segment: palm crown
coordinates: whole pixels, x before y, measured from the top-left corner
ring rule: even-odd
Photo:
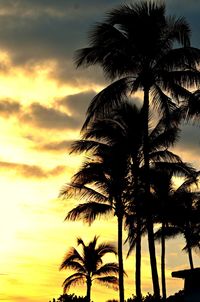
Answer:
[[[112,286],[116,289],[118,286],[118,280],[116,276],[118,272],[118,267],[117,263],[109,263],[103,264],[103,260],[102,257],[108,253],[112,253],[116,255],[116,251],[114,246],[110,244],[104,243],[97,245],[98,238],[96,235],[93,239],[87,246],[81,238],[77,238],[77,244],[82,246],[82,254],[76,248],[72,247],[69,250],[66,254],[60,266],[60,270],[67,269],[72,269],[77,272],[66,278],[63,283],[64,291],[65,293],[72,285],[81,284],[86,282],[87,286],[87,298],[88,302],[90,301],[90,294],[92,283],[95,280],[103,284]]]

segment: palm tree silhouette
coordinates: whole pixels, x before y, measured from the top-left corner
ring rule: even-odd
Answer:
[[[60,270],[67,269],[72,269],[77,272],[66,278],[63,283],[64,293],[73,285],[81,284],[86,283],[87,287],[86,297],[88,302],[90,302],[91,298],[91,289],[93,281],[96,281],[102,284],[109,285],[113,287],[114,289],[118,288],[118,278],[115,276],[118,272],[118,263],[109,263],[103,264],[102,257],[109,253],[117,254],[114,246],[106,243],[102,243],[97,246],[98,237],[96,235],[93,239],[87,246],[81,238],[77,238],[77,245],[81,245],[82,249],[82,254],[76,248],[72,247],[69,250],[66,254],[60,266]]]
[[[133,165],[133,178],[132,195],[130,198],[130,206],[126,221],[126,226],[128,229],[128,240],[130,245],[128,255],[129,256],[132,250],[136,247],[136,273],[135,277],[136,283],[136,295],[139,302],[141,299],[141,248],[141,236],[146,233],[147,227],[147,216],[150,211],[154,217],[155,213],[155,206],[152,201],[151,205],[151,209],[145,201],[144,170],[144,160],[142,150],[142,143],[137,151],[137,160],[132,159]],[[179,159],[181,158],[167,149],[174,144],[178,137],[179,129],[177,126],[177,121],[180,117],[176,109],[175,111],[171,113],[171,124],[166,129],[165,124],[165,118],[161,118],[155,127],[150,130],[149,135],[149,155],[150,165],[151,187],[152,185],[152,177],[158,174],[157,170],[161,172],[161,177],[163,172],[167,169],[172,173],[180,173],[184,171],[191,174],[194,170],[188,167]],[[143,133],[141,134],[139,130],[139,123],[137,126],[137,133],[142,137]],[[162,177],[159,180],[162,181]]]
[[[65,197],[75,196],[79,196],[80,199],[84,199],[85,202],[80,204],[69,212],[66,219],[74,220],[81,219],[90,224],[99,216],[108,214],[112,212],[117,217],[118,235],[118,250],[119,272],[119,289],[124,293],[124,287],[123,276],[124,272],[123,265],[122,240],[122,230],[124,214],[125,214],[126,200],[124,193],[127,187],[127,174],[124,160],[124,156],[119,156],[119,150],[108,145],[99,143],[98,149],[94,152],[99,156],[88,158],[81,168],[74,176],[71,183],[63,188],[60,194]],[[91,187],[95,185],[95,188]]]
[[[92,157],[85,162],[82,167],[74,176],[71,183],[63,188],[61,195],[66,197],[77,196],[86,201],[68,212],[67,219],[82,219],[87,222],[91,223],[99,216],[112,212],[118,217],[118,243],[119,265],[119,285],[120,291],[123,291],[123,282],[120,288],[120,282],[123,278],[122,234],[122,223],[124,218],[133,206],[133,208],[134,215],[128,215],[132,219],[135,214],[137,218],[136,227],[137,233],[140,233],[141,208],[140,203],[138,196],[142,180],[142,187],[143,193],[140,199],[144,199],[144,176],[139,175],[144,173],[144,163],[142,150],[143,130],[143,111],[138,109],[136,106],[124,100],[119,106],[115,108],[103,120],[99,119],[93,122],[84,134],[83,139],[73,143],[72,150],[76,152],[92,151]],[[176,162],[181,160],[166,148],[175,141],[177,135],[178,129],[174,124],[166,129],[163,117],[150,133],[150,159],[151,165],[156,162],[169,160]],[[136,294],[139,299],[141,296],[141,282],[140,277],[141,255],[141,248],[140,237],[138,234],[136,244],[137,242],[136,263]],[[129,228],[132,229],[132,220]],[[133,205],[133,197],[135,200]]]
[[[173,215],[175,207],[174,196],[175,188],[174,190],[173,176],[181,176],[188,180],[186,181],[192,183],[197,181],[196,175],[196,171],[191,166],[186,163],[180,161],[176,163],[162,163],[160,168],[158,163],[156,169],[154,169],[152,178],[151,185],[153,192],[154,197],[157,201],[157,206],[155,215],[156,217],[156,222],[161,223],[161,227],[156,233],[154,237],[161,240],[161,273],[162,291],[163,301],[166,301],[166,289],[165,266],[165,238],[169,238],[177,234],[177,230],[170,224],[170,215]]]
[[[73,220],[82,219],[90,223],[98,216],[108,214],[112,212],[117,216],[118,226],[118,248],[119,270],[119,295],[124,298],[123,262],[122,241],[122,230],[124,217],[127,212],[127,207],[129,196],[128,192],[132,183],[131,171],[136,173],[136,162],[138,161],[142,140],[143,120],[141,111],[134,105],[125,100],[104,118],[94,121],[84,134],[83,139],[76,142],[72,145],[72,150],[76,152],[91,151],[93,156],[90,160],[85,162],[82,168],[74,176],[70,185],[63,188],[61,195],[67,197],[78,194],[87,201],[83,204],[79,205],[68,213],[67,218]],[[95,184],[95,192],[91,187],[87,187],[92,184]],[[130,158],[134,164],[134,168],[130,165]]]
[[[146,200],[150,201],[149,158],[149,114],[150,100],[158,111],[168,117],[171,108],[175,106],[169,96],[178,103],[187,100],[193,94],[186,89],[190,87],[197,87],[200,81],[199,71],[197,72],[200,56],[200,50],[190,47],[190,29],[188,24],[184,18],[167,17],[165,14],[165,4],[152,1],[143,1],[128,5],[121,5],[120,7],[109,12],[106,21],[95,26],[89,37],[89,47],[79,50],[76,55],[75,60],[78,67],[82,65],[87,66],[97,64],[101,66],[107,77],[115,81],[95,96],[90,105],[87,112],[87,117],[82,129],[87,127],[91,120],[97,118],[100,112],[104,113],[112,109],[113,105],[120,103],[122,98],[129,92],[134,93],[139,90],[143,90],[143,108],[145,119],[143,150],[145,165],[145,184]],[[160,294],[157,270],[153,230],[152,216],[148,216],[148,240],[151,263],[153,287],[155,296],[158,298]],[[123,297],[121,297],[119,302],[123,302]],[[178,49],[177,45],[183,46]]]
[[[186,179],[176,190],[173,195],[174,203],[174,212],[172,216],[171,214],[170,221],[173,227],[174,226],[176,234],[182,234],[186,242],[187,243],[183,249],[188,253],[188,257],[191,270],[194,268],[192,253],[192,248],[200,250],[200,231],[199,233],[200,225],[200,192],[194,189],[194,185],[197,185],[199,173],[197,171],[197,179]],[[175,219],[175,215],[179,213],[178,217],[179,218]]]

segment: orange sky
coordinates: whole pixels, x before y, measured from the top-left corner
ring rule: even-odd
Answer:
[[[1,283],[0,300],[12,302],[44,302],[59,297],[62,292],[61,285],[67,273],[57,271],[67,249],[76,244],[76,237],[80,236],[86,241],[91,240],[95,234],[100,235],[100,240],[116,242],[116,226],[115,219],[96,221],[92,227],[85,226],[80,222],[64,222],[65,214],[77,202],[60,200],[56,199],[62,186],[69,181],[81,162],[81,157],[67,154],[71,141],[78,137],[80,128],[84,119],[84,114],[91,97],[105,85],[101,72],[93,70],[76,71],[73,66],[72,58],[74,50],[83,45],[88,25],[98,19],[97,8],[87,0],[86,5],[90,6],[90,11],[82,11],[80,1],[69,1],[59,0],[60,5],[55,6],[55,1],[47,0],[46,5],[38,0],[30,0],[10,1],[0,0],[0,21],[3,25],[4,31],[0,30],[0,143],[0,184],[1,192],[0,215],[0,277]],[[183,285],[182,280],[171,279],[171,271],[188,267],[188,260],[186,254],[180,251],[184,244],[181,238],[167,242],[167,282],[169,294],[179,290]],[[177,148],[183,159],[192,163],[198,168],[200,167],[199,152],[199,128],[190,126],[184,126],[184,138],[185,143],[181,140]],[[143,293],[151,292],[151,280],[146,242],[144,238],[142,265]],[[126,296],[130,297],[134,291],[134,253],[125,263],[125,268],[129,276],[126,280]],[[95,302],[105,301],[110,298],[117,298],[117,293],[100,286],[93,285],[92,296]],[[104,6],[96,2],[102,14],[110,6],[103,1]],[[84,295],[85,288],[80,289],[76,288],[69,291]],[[195,255],[195,264],[199,265],[200,257]],[[121,2],[112,0],[110,8]],[[158,260],[159,265],[159,246],[157,246]],[[77,29],[74,23],[79,20]],[[79,32],[83,23],[83,32]],[[50,22],[55,22],[55,29]],[[74,29],[69,35],[70,28]],[[60,33],[63,27],[65,32]]]

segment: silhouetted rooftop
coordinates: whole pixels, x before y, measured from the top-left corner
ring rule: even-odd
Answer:
[[[195,268],[193,269],[189,269],[183,270],[172,272],[172,277],[180,278],[184,278],[184,279],[192,275],[192,276],[199,277],[200,277],[200,268]]]

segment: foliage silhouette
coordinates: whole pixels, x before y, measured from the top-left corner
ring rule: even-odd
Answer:
[[[66,254],[60,266],[60,270],[67,269],[72,269],[77,272],[66,278],[63,283],[64,293],[73,285],[86,283],[87,287],[86,297],[86,301],[90,302],[91,293],[91,289],[93,281],[96,281],[102,284],[113,287],[114,289],[118,289],[118,279],[116,275],[119,269],[117,263],[109,263],[103,264],[102,257],[108,253],[112,253],[116,254],[116,251],[113,245],[104,243],[102,243],[97,246],[98,237],[95,236],[93,240],[87,246],[80,237],[77,240],[77,245],[81,245],[82,249],[82,253],[79,253],[78,250],[72,247]]]
[[[188,24],[184,18],[167,17],[165,13],[165,4],[162,2],[150,1],[142,1],[130,5],[124,4],[113,10],[108,13],[106,21],[95,25],[89,37],[89,47],[79,50],[76,54],[75,60],[78,67],[93,65],[97,64],[101,66],[106,76],[115,81],[95,96],[88,109],[86,121],[83,126],[84,131],[91,121],[99,117],[99,114],[112,110],[113,105],[119,104],[124,96],[131,92],[132,94],[139,90],[143,90],[143,108],[145,119],[143,150],[145,165],[146,200],[150,202],[149,147],[149,109],[151,104],[170,121],[170,115],[171,109],[176,107],[175,102],[178,104],[188,104],[188,100],[192,98],[192,93],[187,89],[193,87],[198,87],[200,80],[200,76],[197,69],[200,59],[200,50],[190,47],[190,29]],[[153,287],[155,296],[159,298],[160,294],[156,261],[152,218],[150,214],[147,223],[149,248],[151,263]],[[120,302],[124,302],[123,288],[123,284],[120,284],[121,288],[120,293]],[[187,110],[182,111],[184,114]]]
[[[141,244],[139,235],[135,239],[135,229],[137,229],[141,232],[141,223],[139,224],[141,217],[146,221],[147,213],[154,210],[149,209],[149,205],[143,203],[144,195],[144,163],[142,149],[143,127],[143,120],[142,111],[135,106],[125,100],[105,118],[94,121],[84,134],[82,139],[73,143],[72,150],[76,152],[90,151],[90,156],[79,171],[74,176],[71,183],[63,188],[61,194],[67,198],[72,197],[77,197],[85,201],[80,204],[69,212],[66,218],[74,220],[81,219],[87,222],[91,223],[99,216],[107,214],[113,211],[116,216],[120,214],[124,216],[128,216],[129,233],[130,251],[135,242]],[[151,131],[149,135],[150,147],[150,167],[155,170],[155,165],[164,165],[171,171],[175,169],[179,171],[185,167],[178,156],[166,149],[171,144],[176,140],[178,129],[174,124],[166,129],[164,119],[160,119],[157,125]],[[136,273],[137,297],[141,297],[140,282],[141,248],[137,249]],[[120,207],[121,211],[119,214],[119,199],[114,199],[117,194],[122,197]],[[122,251],[122,240],[120,236],[118,243]],[[138,196],[137,188],[140,184],[140,199]],[[136,228],[133,226],[136,217]],[[188,168],[188,174],[192,170]],[[168,161],[170,165],[166,166]],[[139,206],[139,198],[141,202]]]

